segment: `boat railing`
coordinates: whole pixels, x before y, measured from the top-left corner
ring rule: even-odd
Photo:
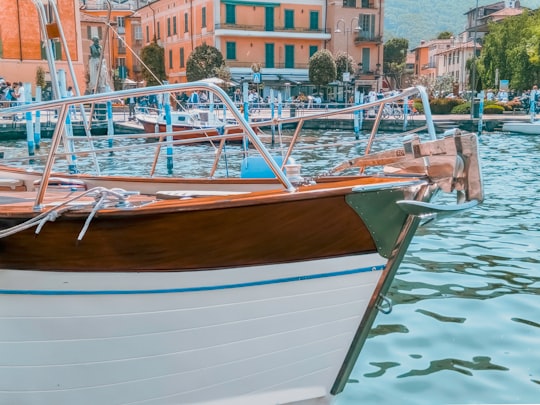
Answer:
[[[251,120],[242,112],[220,87],[210,83],[194,82],[179,84],[170,84],[152,87],[130,89],[27,104],[2,110],[3,115],[25,115],[27,126],[32,124],[32,115],[39,111],[56,111],[57,121],[52,137],[50,150],[43,168],[42,185],[47,183],[56,161],[63,157],[68,162],[68,170],[72,173],[77,173],[77,165],[79,157],[92,156],[96,167],[95,172],[99,175],[100,171],[96,156],[117,153],[129,149],[146,148],[150,145],[155,148],[154,162],[150,175],[154,175],[158,158],[164,150],[168,160],[173,147],[201,142],[213,145],[211,152],[215,157],[210,177],[214,176],[218,158],[230,156],[232,148],[226,150],[225,141],[232,140],[234,136],[228,129],[235,127],[240,129],[244,137],[242,148],[237,152],[246,156],[256,149],[270,170],[286,189],[292,192],[296,189],[286,174],[283,166],[293,158],[293,151],[299,148],[303,124],[308,120],[327,118],[338,116],[363,115],[372,110],[376,114],[370,135],[358,141],[365,143],[364,154],[370,153],[383,117],[382,113],[385,103],[402,103],[409,98],[418,97],[422,99],[426,118],[426,125],[405,133],[426,131],[431,138],[435,139],[435,132],[429,111],[429,104],[426,91],[421,87],[407,89],[399,94],[369,103],[354,105],[345,108],[333,110],[320,109],[301,116],[284,118],[279,116],[269,117],[256,122]],[[114,130],[103,136],[92,135],[91,130],[94,116],[85,118],[86,138],[74,136],[71,127],[71,115],[74,110],[91,111],[95,114],[107,114],[104,121],[112,127],[114,118],[111,112],[113,100],[123,100],[133,97],[145,97],[149,95],[161,95],[167,123],[166,132],[114,134]],[[222,134],[214,134],[187,140],[174,138],[179,133],[173,129],[170,121],[171,111],[171,95],[181,91],[188,92],[196,90],[212,93],[226,106],[226,113],[234,118],[236,125],[223,127]],[[287,146],[280,142],[279,163],[274,158],[276,151],[270,152],[254,129],[271,126],[279,129],[287,124],[292,124],[296,126],[293,134],[289,139]],[[155,141],[119,146],[113,144],[113,140],[127,139],[125,138]],[[89,147],[82,148],[78,145],[76,151],[74,144],[80,139],[87,139]],[[186,135],[188,131],[181,131],[181,135]],[[99,148],[94,145],[101,141]],[[194,134],[201,130],[193,130]]]

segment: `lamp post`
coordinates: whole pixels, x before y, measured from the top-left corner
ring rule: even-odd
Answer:
[[[474,25],[473,48],[472,69],[471,92],[471,119],[474,119],[474,103],[475,99],[476,81],[476,52],[477,32],[478,26],[477,22],[478,18],[478,10],[479,4],[478,0],[476,0],[476,8],[474,14]]]
[[[346,21],[342,18],[337,21],[336,26],[335,33],[339,33],[344,32],[346,39],[346,70],[341,80],[345,83],[350,80],[349,63],[348,42],[349,44],[349,33],[356,32],[360,31],[358,25],[359,21],[358,17],[353,17],[350,21],[350,28],[346,26]],[[347,84],[345,84],[345,98],[346,98],[345,102],[347,102]],[[356,27],[353,28],[353,22],[356,21]],[[339,28],[341,23],[343,26],[343,31]]]

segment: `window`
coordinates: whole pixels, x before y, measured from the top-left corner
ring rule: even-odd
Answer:
[[[309,25],[310,30],[319,30],[319,12],[317,11],[310,11],[310,27]]]
[[[169,50],[169,69],[172,69],[173,67],[173,51],[171,50]]]
[[[146,26],[146,42],[150,42],[149,27],[150,26]]]
[[[201,14],[202,28],[206,28],[207,27],[206,14],[206,7],[202,7]]]
[[[361,0],[361,7],[364,8],[370,8],[370,0]]]
[[[184,68],[185,66],[185,53],[184,48],[180,48],[179,57],[180,55],[180,65],[179,63],[180,68]]]
[[[294,57],[294,45],[285,45],[285,68],[294,68],[295,64]]]
[[[272,7],[265,7],[265,30],[268,31],[274,31],[274,8]]]
[[[226,4],[225,7],[225,23],[228,24],[236,24],[235,11],[235,5],[231,4]]]
[[[116,74],[119,79],[125,79],[127,76],[126,59],[124,58],[117,58],[116,61]]]
[[[156,39],[161,39],[161,35],[160,30],[161,32],[160,26],[160,22],[157,22],[157,28]]]
[[[274,58],[275,52],[275,47],[273,43],[269,43],[265,44],[265,67],[268,68],[274,68],[275,66]]]
[[[236,43],[234,42],[226,42],[226,59],[229,60],[235,60],[236,58]]]
[[[309,57],[311,58],[318,50],[318,46],[314,45],[310,45],[309,48]]]
[[[360,36],[364,39],[375,39],[375,15],[369,14],[361,14],[359,17],[359,27],[361,27]]]
[[[294,29],[294,10],[285,10],[284,13],[285,13],[284,18],[285,16],[285,24],[284,28],[287,29]]]
[[[184,16],[184,31],[185,33],[189,32],[189,18],[188,13],[185,13]]]
[[[87,29],[87,38],[91,40],[95,37],[99,38],[101,41],[102,37],[102,27],[90,26],[88,26]]]
[[[355,8],[356,6],[356,0],[343,0],[343,7]]]
[[[62,47],[60,42],[55,40],[52,43],[52,48],[53,55],[55,60],[61,60],[62,58]],[[45,44],[42,40],[41,53],[41,59],[47,59],[46,45],[45,47],[44,44]]]
[[[177,35],[177,17],[175,16],[173,16],[172,25],[173,25],[172,29],[173,31],[173,35]]]
[[[362,66],[362,73],[365,73],[369,71],[371,60],[370,61],[371,52],[370,48],[362,48],[362,60],[361,58]]]
[[[134,27],[133,25],[134,35],[134,39],[140,41],[143,39],[142,31],[142,27],[139,25],[135,25]]]
[[[167,18],[167,37],[170,37],[172,32],[171,25],[171,19],[169,18]]]
[[[125,32],[125,17],[119,16],[116,17],[117,26],[117,30],[119,34],[124,34]]]

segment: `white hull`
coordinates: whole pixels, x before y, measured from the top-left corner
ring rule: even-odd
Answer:
[[[533,122],[507,122],[503,124],[502,130],[505,132],[509,132],[522,134],[533,135],[540,135],[540,121]]]
[[[223,404],[265,404],[288,403],[305,400],[309,403],[320,404],[331,402],[330,390],[382,274],[383,259],[376,254],[355,257],[319,260],[301,263],[194,272],[118,273],[80,273],[1,270],[0,276],[0,404],[152,404],[218,403]]]

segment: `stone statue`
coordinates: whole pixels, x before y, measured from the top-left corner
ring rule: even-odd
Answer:
[[[87,92],[90,93],[94,92],[100,93],[105,91],[108,84],[108,77],[106,64],[104,58],[102,58],[102,49],[99,43],[99,38],[95,37],[92,39],[93,43],[90,47],[90,55],[88,68],[89,74],[89,80]]]

